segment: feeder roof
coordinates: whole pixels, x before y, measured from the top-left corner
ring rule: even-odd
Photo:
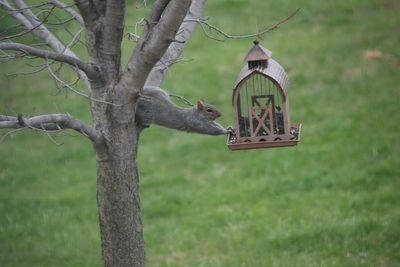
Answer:
[[[237,81],[235,85],[235,89],[237,89],[239,85],[249,77],[254,74],[260,74],[269,78],[277,83],[282,90],[286,99],[288,92],[288,77],[285,71],[281,65],[277,62],[271,58],[268,61],[267,67],[259,67],[250,69],[247,63],[240,72]]]
[[[254,41],[254,45],[250,50],[246,56],[245,59],[245,61],[251,61],[268,60],[271,58],[272,54],[273,53],[269,50],[261,46],[258,41]]]

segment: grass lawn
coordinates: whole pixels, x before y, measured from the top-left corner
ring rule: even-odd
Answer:
[[[400,140],[400,2],[393,0],[279,1],[210,0],[205,13],[213,23],[230,33],[239,34],[253,32],[279,21],[297,8],[302,8],[298,15],[277,30],[264,36],[261,44],[273,52],[273,56],[288,72],[290,83],[289,93],[292,121],[303,123],[301,143],[297,147],[233,152],[227,150],[225,137],[214,137],[183,133],[152,126],[143,133],[139,149],[140,185],[148,266],[260,267],[268,266],[400,266]],[[94,154],[89,142],[72,131],[54,138],[63,145],[57,146],[45,134],[26,131],[6,137],[0,144],[0,266],[101,266],[100,244],[96,205],[96,175]],[[183,95],[193,101],[203,98],[219,107],[224,115],[219,122],[232,126],[231,92],[245,55],[252,45],[252,39],[218,42],[208,39],[198,28],[182,57],[192,61],[174,66],[163,86],[172,93]],[[91,118],[87,100],[72,93],[57,91],[47,72],[32,76],[9,76],[5,74],[27,69],[22,62],[0,63],[0,114],[11,114],[15,111],[28,115],[63,111],[90,122]],[[147,11],[136,4],[128,2],[127,31]],[[127,39],[124,43],[124,58],[128,57],[133,45]],[[371,57],[371,49],[382,52],[376,57]]]

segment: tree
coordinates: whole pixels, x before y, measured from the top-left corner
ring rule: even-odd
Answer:
[[[31,56],[45,59],[44,65],[56,79],[60,79],[49,66],[55,61],[70,65],[84,81],[90,93],[90,102],[94,125],[88,125],[68,114],[49,114],[26,118],[22,115],[14,116],[0,116],[0,128],[9,128],[13,129],[26,128],[48,131],[68,129],[73,129],[87,137],[92,143],[97,157],[97,174],[98,182],[97,195],[103,259],[105,266],[145,266],[145,254],[138,188],[139,180],[136,161],[138,141],[142,128],[135,123],[135,106],[141,90],[149,77],[147,84],[158,85],[162,82],[166,70],[180,55],[195,26],[192,22],[183,22],[185,18],[195,19],[200,18],[205,0],[182,1],[174,0],[159,0],[154,3],[150,15],[144,22],[144,29],[135,46],[125,67],[121,67],[121,44],[124,34],[125,0],[106,1],[98,0],[90,1],[76,0],[75,4],[79,14],[73,6],[56,0],[28,6],[23,0],[16,0],[11,3],[6,0],[1,0],[0,5],[4,11],[24,28],[17,34],[1,37],[0,48],[6,57]],[[85,32],[88,57],[88,62],[84,62],[71,50],[71,45],[78,40],[75,35],[69,44],[63,43],[50,29],[48,24],[50,16],[61,10],[81,25]],[[45,47],[32,46],[11,41],[28,33],[45,43]],[[63,20],[56,25],[63,25]]]
[[[125,0],[75,0],[73,6],[56,0],[29,5],[22,0],[13,0],[11,4],[6,0],[0,0],[0,7],[18,23],[13,29],[23,29],[19,32],[0,37],[0,49],[3,58],[8,59],[19,57],[36,57],[44,59],[44,64],[39,65],[39,70],[47,69],[56,81],[64,86],[89,99],[94,124],[89,125],[68,114],[48,114],[31,117],[0,115],[0,128],[17,129],[31,129],[47,132],[73,129],[88,138],[93,145],[97,163],[97,203],[98,207],[103,260],[105,266],[145,266],[145,255],[138,186],[139,180],[136,161],[138,142],[143,127],[135,122],[136,105],[142,89],[146,85],[160,85],[168,68],[177,61],[196,24],[201,24],[204,32],[211,38],[218,39],[206,31],[205,26],[226,38],[254,37],[274,29],[285,20],[257,34],[242,36],[234,36],[228,35],[201,18],[205,0],[156,0],[148,18],[143,20],[144,29],[139,37],[137,33],[131,34],[136,44],[125,67],[121,67],[121,43],[124,36]],[[85,83],[89,94],[87,95],[75,90],[72,85],[62,80],[51,67],[56,62],[69,65]],[[76,34],[72,34],[69,43],[63,42],[54,32],[50,31],[50,27],[61,27],[73,20],[83,28]],[[86,33],[87,62],[82,61],[72,50],[75,43],[80,42],[79,36],[82,31]],[[15,41],[28,34],[41,41],[41,45],[29,45]],[[59,19],[55,22],[50,18],[58,13],[62,12],[71,18],[65,20]]]

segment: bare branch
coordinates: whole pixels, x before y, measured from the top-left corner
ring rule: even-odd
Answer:
[[[16,129],[23,128],[29,128],[35,130],[53,131],[57,131],[67,129],[72,129],[86,136],[94,142],[100,142],[102,139],[102,134],[90,126],[68,114],[51,114],[36,116],[28,118],[23,118],[20,114],[16,117],[8,116],[0,116],[0,128]]]
[[[100,65],[105,67],[102,70],[105,75],[107,76],[108,80],[115,80],[119,76],[121,69],[121,45],[123,36],[125,15],[125,0],[115,0],[111,1],[106,1],[106,10],[102,25],[102,36],[101,45],[102,49],[99,50],[101,57],[100,57],[102,64]]]
[[[224,38],[231,39],[243,39],[257,37],[259,38],[261,36],[278,28],[278,27],[286,22],[296,15],[300,10],[300,8],[298,8],[298,9],[288,16],[282,20],[267,28],[257,33],[241,35],[232,35],[225,32],[219,28],[207,22],[207,18],[199,19],[185,19],[185,22],[194,22],[198,23],[201,27],[204,33],[210,38],[214,40],[220,41],[224,41]],[[207,31],[205,27],[216,32],[221,35],[222,35],[223,38],[216,37],[211,34],[211,33]]]
[[[74,57],[45,50],[39,49],[29,46],[22,44],[10,42],[11,43],[0,43],[0,50],[9,50],[20,51],[28,55],[40,57],[46,59],[52,59],[61,62],[66,63],[74,67],[76,67],[85,72],[88,77],[96,78],[98,75],[96,71],[89,65],[82,62],[78,59]]]
[[[3,121],[9,121],[16,120],[17,122],[17,118],[12,116],[0,115],[0,122]]]
[[[163,12],[167,6],[170,1],[171,0],[157,0],[153,6],[152,11],[149,17],[151,23],[156,22],[158,22]]]
[[[40,26],[42,26],[42,23],[35,23],[35,25],[26,17],[25,16],[23,12],[27,10],[29,8],[27,7],[19,9],[15,9],[6,1],[8,0],[0,0],[0,5],[7,13],[13,17],[25,27],[26,31],[10,36],[5,36],[1,38],[2,40],[9,39],[17,37],[24,35],[28,33],[31,33],[38,37],[39,37],[44,40],[45,40],[47,36],[46,37],[45,33],[40,30]],[[44,18],[47,19],[49,15]],[[54,47],[51,48],[55,49]],[[53,44],[56,45],[56,43]]]
[[[41,24],[43,24],[32,11],[30,6],[29,8],[23,0],[14,0],[14,1],[17,5],[19,7],[18,11],[26,17],[30,22],[35,27]],[[47,15],[45,20],[43,21],[46,21],[48,17],[48,15]],[[52,8],[51,12],[53,10]]]
[[[16,0],[19,6],[19,9],[15,9],[5,0],[0,0],[0,5],[7,13],[15,18],[19,22],[23,25],[26,31],[16,35],[18,36],[29,33],[31,33],[35,36],[41,39],[51,48],[57,53],[61,53],[74,58],[79,59],[74,52],[67,47],[51,32],[47,28],[43,23],[45,22],[50,15],[54,7],[52,8],[42,22],[37,17],[22,0]],[[88,89],[90,90],[90,85],[86,73],[82,71],[78,68],[72,67],[86,84]]]
[[[88,1],[80,0],[75,0],[76,3],[85,23],[87,30],[87,44],[91,62],[97,64],[100,68],[105,82],[113,82],[119,78],[121,69],[121,46],[124,28],[125,10],[125,0],[119,0],[108,1],[96,0]]]
[[[136,46],[135,49],[128,62],[126,70],[124,72],[120,81],[132,89],[133,93],[138,93],[146,82],[147,77],[151,70],[160,59],[168,48],[175,36],[181,24],[191,5],[191,1],[170,0],[168,4],[163,11],[158,22],[151,22],[147,24],[145,29]]]
[[[33,32],[31,33],[40,38],[50,47],[56,52],[66,52],[65,54],[73,53],[71,51],[65,51],[65,46],[61,42],[54,34],[50,32],[44,24],[44,20],[45,22],[49,16],[50,16],[51,12],[45,17],[43,21],[40,21],[36,16],[27,6],[22,0],[15,0],[19,7],[21,11],[20,16],[14,17],[17,19],[24,25],[27,30],[26,32]],[[55,8],[53,7],[52,11]],[[28,21],[29,23],[25,22]],[[6,2],[6,0],[3,1]],[[76,57],[76,55],[73,56]]]
[[[27,8],[22,8],[14,9],[12,8],[15,13],[20,13],[24,10],[26,9],[30,9],[41,8],[47,5],[49,5],[49,3],[47,2],[43,2],[39,4],[32,4],[32,5],[25,7]],[[3,0],[0,2],[7,2],[8,4],[7,0]]]
[[[72,8],[67,6],[67,5],[60,1],[56,0],[50,0],[50,3],[59,8],[70,14],[71,16],[79,22],[82,27],[84,27],[84,22],[82,17]]]
[[[206,0],[192,0],[192,3],[188,13],[185,18],[176,35],[175,38],[180,41],[179,43],[175,42],[171,44],[159,62],[154,66],[147,79],[146,85],[160,86],[162,82],[169,67],[177,61],[186,45],[186,44],[195,28],[196,24],[188,21],[188,20],[193,19],[201,18]],[[161,62],[164,64],[159,64]]]
[[[78,58],[71,50],[67,49],[63,43],[52,33],[48,30],[44,23],[50,15],[54,7],[50,11],[41,22],[37,17],[22,0],[15,0],[19,7],[19,9],[15,9],[5,0],[0,0],[0,5],[8,14],[12,16],[24,26],[27,30],[17,35],[19,36],[30,32],[37,37],[41,39],[50,47],[56,52],[66,54]],[[8,40],[16,35],[11,37],[7,37]]]
[[[62,87],[67,88],[78,95],[86,98],[94,102],[96,102],[114,106],[121,106],[125,104],[116,104],[91,97],[92,96],[83,93],[77,90],[67,83],[57,76],[50,66],[51,65],[47,64],[47,67],[50,73],[56,82],[57,83],[59,83]]]

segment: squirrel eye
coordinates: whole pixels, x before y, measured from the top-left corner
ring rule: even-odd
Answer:
[[[213,111],[214,110],[210,109],[205,110],[210,113],[213,112]]]

